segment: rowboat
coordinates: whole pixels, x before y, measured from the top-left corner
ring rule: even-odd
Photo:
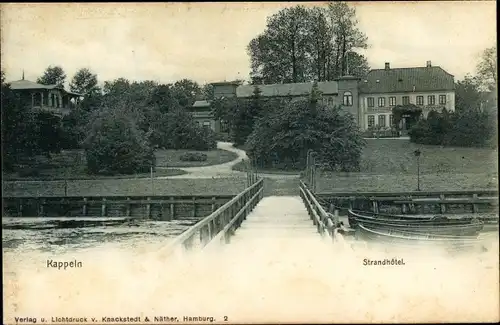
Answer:
[[[401,223],[391,223],[383,221],[365,220],[358,220],[358,226],[363,225],[371,229],[386,230],[390,229],[396,231],[405,231],[414,233],[427,234],[454,235],[452,236],[477,236],[484,226],[483,221],[476,220],[476,222],[465,224],[444,224],[422,223],[415,223],[411,224]]]
[[[348,220],[350,227],[355,228],[359,222],[380,222],[405,225],[464,225],[474,223],[474,218],[470,217],[471,218],[450,219],[445,216],[422,216],[400,215],[395,215],[383,214],[361,211],[348,210]]]
[[[361,224],[360,224],[356,230],[356,238],[368,241],[372,241],[391,246],[396,246],[400,248],[410,247],[413,248],[417,246],[424,247],[430,247],[443,246],[455,250],[459,250],[467,248],[479,247],[482,241],[476,238],[471,238],[459,236],[436,234],[430,234],[416,233],[409,231],[403,231],[391,229],[374,229]]]

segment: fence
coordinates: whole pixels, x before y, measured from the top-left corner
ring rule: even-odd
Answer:
[[[263,197],[263,179],[259,179],[253,184],[235,197],[205,218],[200,221],[176,238],[173,242],[168,245],[166,249],[168,251],[174,250],[180,247],[187,250],[195,247],[202,248],[211,242],[222,241],[229,244],[230,238],[252,210]]]
[[[381,212],[388,213],[401,213],[405,214],[410,213],[428,214],[463,213],[498,213],[498,192],[493,190],[478,190],[476,191],[447,191],[425,192],[421,191],[411,192],[357,192],[335,193],[315,193],[318,200],[327,206],[333,204],[345,210],[351,209],[371,211],[377,213]]]
[[[306,207],[308,214],[316,227],[318,231],[322,236],[326,235],[335,240],[335,231],[339,226],[338,211],[333,204],[329,206],[330,212],[327,212],[324,208],[318,201],[312,192],[308,188],[304,182],[300,181],[300,195]]]

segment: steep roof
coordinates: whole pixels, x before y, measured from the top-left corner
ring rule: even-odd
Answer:
[[[81,96],[81,94],[76,93],[65,90],[64,87],[56,85],[45,85],[34,82],[27,80],[17,80],[19,81],[14,81],[10,82],[10,88],[14,90],[29,90],[44,89],[48,90],[55,89],[59,89],[69,94],[77,96]]]
[[[282,96],[302,96],[306,95],[311,92],[313,84],[311,81],[307,83],[299,83],[279,84],[261,85],[257,85],[261,91],[261,96],[265,97]],[[338,85],[336,81],[326,81],[324,82],[318,82],[318,87],[321,92],[326,95],[336,95],[338,92]],[[254,90],[255,85],[243,85],[236,88],[237,97],[252,97]]]
[[[360,92],[365,93],[379,93],[418,92],[448,90],[454,90],[454,77],[438,66],[430,67],[399,68],[383,69],[375,69],[370,71],[365,79],[361,81],[360,88]]]

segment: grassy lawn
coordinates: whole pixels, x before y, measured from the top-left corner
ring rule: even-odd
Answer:
[[[246,177],[232,178],[186,179],[155,179],[153,183],[155,195],[235,195],[246,188]],[[133,196],[136,195],[148,195],[153,193],[150,179],[97,179],[95,180],[71,180],[67,181],[67,192],[68,196],[102,196],[125,195]],[[3,196],[17,196],[21,197],[38,196],[64,196],[65,181],[3,181]]]
[[[38,156],[33,160],[25,163],[25,167],[19,167],[17,172],[5,173],[2,175],[4,180],[62,180],[66,179],[70,180],[87,179],[114,179],[150,177],[150,173],[144,173],[121,175],[104,176],[100,175],[92,175],[87,173],[85,163],[85,158],[82,151],[75,150],[64,151],[59,154],[52,155],[50,159],[43,156]],[[159,169],[155,171],[155,176],[170,176],[186,174],[187,173],[179,169],[171,168],[166,169]],[[37,174],[25,172],[30,169]]]
[[[417,149],[421,150],[420,163],[420,184],[421,190],[460,190],[489,189],[496,188],[498,183],[497,174],[497,150],[477,148],[457,148],[414,144],[406,140],[380,139],[369,139],[362,155],[361,173],[336,173],[324,172],[318,177],[317,186],[317,192],[346,191],[411,191],[417,189],[417,167],[416,158],[413,153]]]
[[[207,151],[179,150],[157,150],[155,153],[157,161],[156,164],[157,167],[171,167],[175,168],[182,167],[197,167],[214,165],[221,164],[237,159],[238,157],[236,153],[224,150],[218,149]],[[185,152],[199,152],[207,155],[207,161],[195,161],[191,162],[181,161],[180,158]]]
[[[302,171],[298,170],[285,170],[268,168],[266,169],[257,168],[256,172],[260,173],[269,174],[278,174],[293,175],[297,175]],[[241,161],[233,166],[232,169],[238,171],[246,172],[248,167],[248,161]]]

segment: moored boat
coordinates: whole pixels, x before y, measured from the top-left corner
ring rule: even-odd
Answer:
[[[474,222],[466,224],[445,224],[423,223],[414,223],[412,224],[381,221],[369,220],[358,220],[358,226],[363,225],[372,229],[402,231],[424,234],[434,234],[458,236],[477,236],[484,226],[484,223],[478,220]]]
[[[423,216],[401,215],[394,215],[374,213],[372,212],[348,210],[348,218],[349,226],[353,228],[357,227],[358,222],[379,222],[403,225],[467,225],[475,222],[475,218],[472,217],[456,219],[452,219],[445,216],[437,215],[439,216]]]
[[[467,237],[437,234],[432,234],[416,233],[409,231],[400,231],[392,229],[374,229],[361,224],[360,224],[356,230],[356,238],[364,240],[401,248],[430,247],[442,246],[456,250],[466,249],[467,248],[480,247],[482,242],[480,239]]]

